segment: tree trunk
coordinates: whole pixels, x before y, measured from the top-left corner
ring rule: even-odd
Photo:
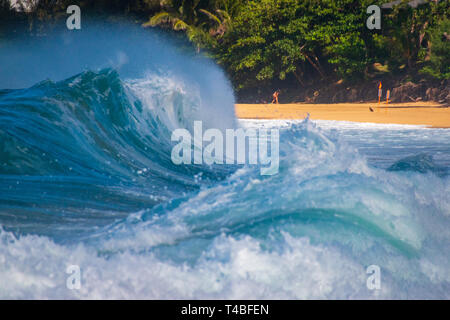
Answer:
[[[314,61],[310,58],[308,54],[304,54],[310,64],[317,70],[320,75],[321,75],[322,79],[326,77],[325,76],[320,67],[314,63]]]
[[[305,85],[303,81],[299,75],[298,76],[297,71],[294,71],[293,73],[297,80],[303,88],[304,86],[305,88]]]

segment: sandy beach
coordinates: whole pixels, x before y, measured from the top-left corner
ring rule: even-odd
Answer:
[[[301,103],[291,104],[236,104],[235,108],[237,117],[243,119],[303,119],[308,112],[312,120],[332,120],[362,122],[399,124],[424,125],[436,128],[450,128],[450,108],[434,102],[392,103],[379,105],[375,103],[350,103],[328,104],[305,104]],[[369,110],[372,108],[373,112]]]

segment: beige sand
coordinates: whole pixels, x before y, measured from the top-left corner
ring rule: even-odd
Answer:
[[[309,112],[311,119],[348,121],[361,122],[382,123],[403,124],[424,125],[437,128],[450,128],[450,108],[433,102],[397,103],[382,103],[379,107],[377,102],[372,103],[351,103],[329,104],[304,104],[300,103],[294,104],[237,104],[235,107],[237,117],[243,119],[303,119]],[[369,111],[370,106],[375,112]]]

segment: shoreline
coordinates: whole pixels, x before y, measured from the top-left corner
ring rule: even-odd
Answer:
[[[263,119],[270,120],[289,120],[304,119],[309,112],[311,120],[328,120],[369,123],[388,124],[411,125],[420,125],[435,128],[450,128],[450,107],[434,102],[427,102],[395,103],[391,103],[387,104],[383,101],[379,106],[377,102],[367,103],[351,103],[317,104],[298,103],[286,104],[235,104],[235,110],[237,118],[259,120]]]

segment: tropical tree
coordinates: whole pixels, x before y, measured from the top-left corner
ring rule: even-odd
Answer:
[[[386,27],[384,32],[385,36],[385,46],[390,48],[387,57],[392,66],[406,65],[410,71],[416,69],[418,63],[422,63],[426,59],[430,52],[433,32],[438,31],[435,27],[442,19],[449,15],[450,6],[448,1],[429,1],[425,3],[417,3],[406,0],[402,0],[402,2],[393,6],[392,10],[385,17]]]
[[[217,43],[216,38],[220,37],[231,27],[232,15],[240,8],[241,1],[225,0],[212,1],[202,0],[184,0],[180,1],[174,0],[167,0],[162,3],[162,10],[151,17],[149,21],[143,24],[144,27],[150,27],[158,26],[169,27],[176,31],[182,31],[186,32],[188,39],[196,45],[198,50],[201,48],[211,48],[215,47]]]
[[[365,22],[367,17],[366,7],[374,1],[336,0],[308,0],[300,2],[295,0],[263,0],[249,2],[234,19],[232,30],[225,35],[223,45],[217,52],[216,57],[229,71],[236,83],[238,89],[250,86],[258,86],[266,84],[274,79],[285,80],[288,75],[293,75],[301,86],[313,78],[325,79],[334,73],[342,77],[362,76],[373,59],[371,53],[376,44],[373,40],[373,35],[367,31]]]
[[[439,22],[436,26],[429,30],[430,32],[430,50],[429,59],[426,63],[426,66],[422,70],[423,73],[427,74],[439,79],[450,79],[450,19],[444,19]]]

